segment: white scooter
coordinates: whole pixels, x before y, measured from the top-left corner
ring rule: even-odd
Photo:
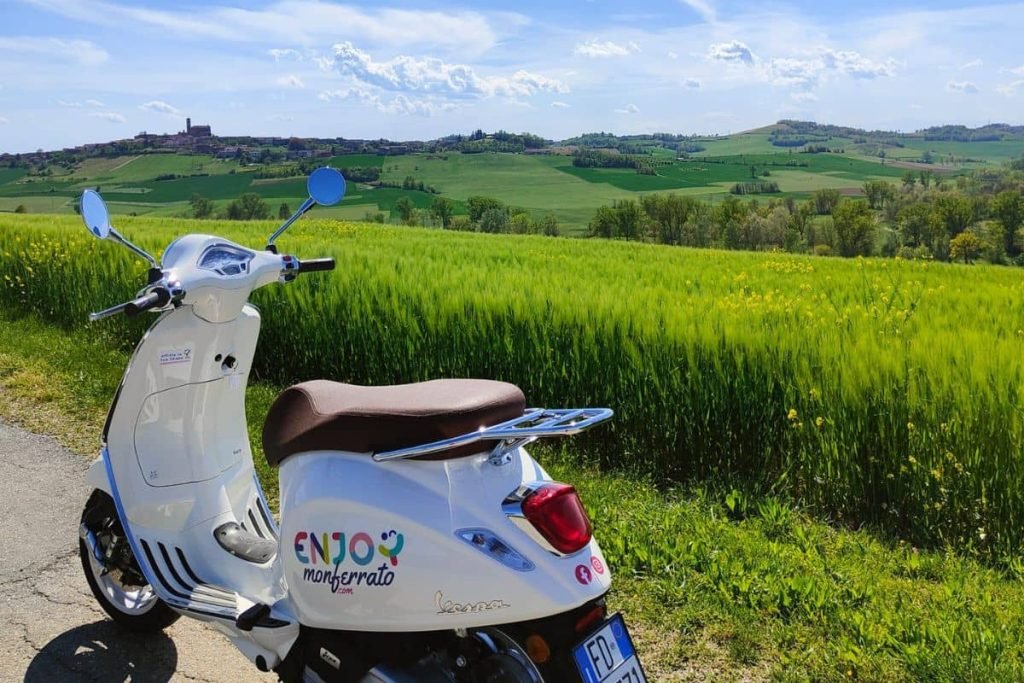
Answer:
[[[573,681],[639,683],[646,680],[621,615],[605,614],[610,574],[574,488],[553,481],[522,447],[533,439],[575,434],[612,417],[608,409],[557,410],[527,409],[520,389],[502,382],[455,379],[385,387],[361,387],[316,379],[287,388],[273,403],[263,429],[264,450],[270,465],[280,469],[280,528],[269,509],[254,470],[243,402],[260,326],[260,313],[247,302],[252,290],[309,272],[334,269],[334,259],[302,260],[276,252],[274,239],[315,204],[332,205],[343,198],[346,183],[338,171],[321,167],[308,178],[309,197],[258,252],[212,235],[189,234],[167,246],[161,263],[113,230],[103,199],[88,189],[81,198],[81,214],[91,233],[123,244],[150,262],[149,283],[134,300],[91,315],[91,320],[152,310],[161,313],[134,352],[107,417],[100,454],[87,474],[94,491],[85,507],[80,528],[81,559],[88,583],[100,605],[116,622],[134,631],[162,629],[183,615],[204,621],[226,635],[261,671],[275,671],[282,680],[389,682]]]

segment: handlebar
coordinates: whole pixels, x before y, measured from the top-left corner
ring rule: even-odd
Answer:
[[[335,258],[320,258],[299,261],[298,273],[307,272],[330,271],[335,269]]]
[[[161,307],[170,302],[171,294],[165,287],[158,287],[135,299],[89,315],[89,321],[94,322],[123,312],[130,317],[155,307]]]
[[[125,314],[129,316],[134,316],[151,308],[166,305],[170,300],[170,294],[166,288],[158,287],[143,295],[125,304]]]

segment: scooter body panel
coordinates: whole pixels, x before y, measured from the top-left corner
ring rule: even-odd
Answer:
[[[549,479],[537,463],[520,448],[506,465],[492,465],[486,454],[441,461],[374,461],[369,454],[324,451],[294,455],[282,462],[280,475],[282,508],[281,559],[290,599],[304,624],[320,628],[369,631],[420,631],[475,627],[528,620],[567,611],[605,593],[611,581],[596,541],[569,557],[559,557],[542,548],[503,514],[500,502],[523,483]],[[533,564],[529,571],[514,570],[457,533],[466,530],[486,530]]]

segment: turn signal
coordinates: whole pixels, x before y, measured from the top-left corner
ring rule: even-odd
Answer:
[[[592,537],[592,524],[573,486],[557,483],[545,483],[529,494],[522,502],[522,510],[524,515],[543,537],[558,551],[565,554],[574,553],[588,545]]]

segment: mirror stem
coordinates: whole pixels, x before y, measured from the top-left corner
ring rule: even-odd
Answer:
[[[277,254],[274,244],[275,240],[289,227],[297,220],[314,206],[316,202],[311,196],[305,200],[295,213],[284,222],[272,235],[267,241],[266,250]]]
[[[151,269],[160,270],[159,264],[154,257],[142,249],[138,247],[118,233],[115,229],[111,228],[109,233],[111,238],[115,241],[121,244],[150,263]]]

